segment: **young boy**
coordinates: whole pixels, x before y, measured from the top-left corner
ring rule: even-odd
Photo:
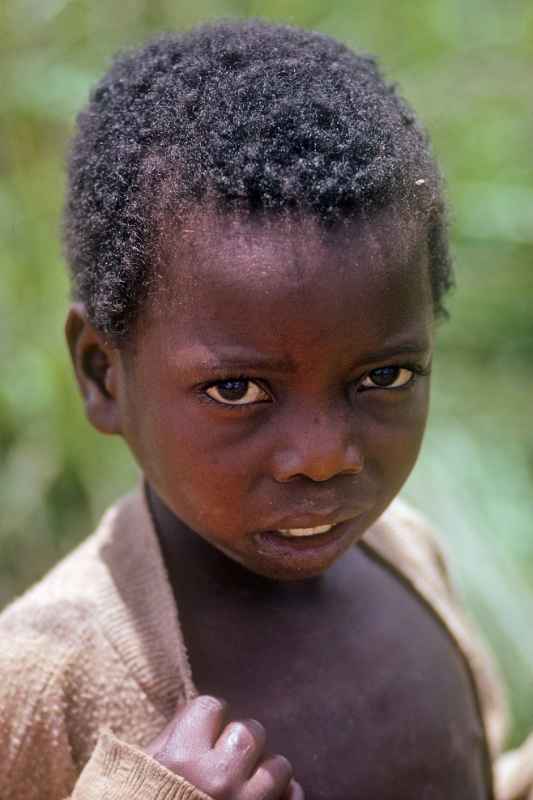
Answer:
[[[67,338],[89,421],[99,431],[124,437],[143,473],[142,487],[108,511],[96,533],[1,617],[0,795],[11,800],[118,799],[338,800],[408,798],[471,800],[494,797],[491,760],[500,748],[504,723],[500,691],[491,665],[465,626],[449,588],[441,557],[424,522],[395,498],[415,463],[426,422],[434,327],[451,281],[441,186],[428,143],[411,110],[382,79],[374,62],[322,35],[253,21],[205,26],[187,34],[162,38],[116,61],[81,115],[71,157],[65,231],[75,299],[67,320]],[[526,768],[509,760],[497,786],[498,798],[519,798],[529,789]]]

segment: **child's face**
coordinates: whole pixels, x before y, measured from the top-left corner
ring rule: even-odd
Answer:
[[[181,522],[252,571],[275,578],[296,578],[320,574],[363,534],[399,491],[416,461],[428,410],[429,378],[421,373],[430,365],[433,317],[424,231],[414,223],[388,210],[365,222],[353,222],[340,231],[326,232],[310,219],[258,221],[198,212],[174,235],[169,224],[161,246],[162,288],[149,303],[135,334],[135,352],[120,351],[115,381],[120,430],[139,461],[148,481]],[[302,535],[302,530],[334,524],[329,533]]]

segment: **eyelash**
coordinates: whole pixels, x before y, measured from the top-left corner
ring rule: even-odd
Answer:
[[[412,373],[411,377],[406,383],[401,386],[396,387],[392,386],[386,387],[377,386],[371,387],[363,387],[358,390],[363,391],[375,391],[381,389],[385,391],[400,391],[403,389],[407,389],[413,385],[419,377],[429,376],[431,369],[431,364],[426,367],[419,364],[410,363],[398,365],[394,364],[376,368],[365,374],[358,382],[360,387],[363,380],[370,376],[372,372],[383,369],[391,368],[400,370],[406,370]]]
[[[232,382],[236,383],[241,382],[256,386],[272,400],[272,394],[260,382],[245,375],[228,375],[227,377],[219,379],[203,385],[200,389],[202,395],[202,399],[222,407],[231,409],[242,410],[268,402],[268,400],[262,400],[250,403],[228,402],[224,402],[216,399],[207,394],[208,389],[217,387],[222,384]]]
[[[361,392],[369,392],[380,390],[390,392],[398,392],[409,389],[420,377],[428,376],[431,371],[431,366],[425,367],[419,364],[404,364],[400,365],[389,365],[369,371],[354,383],[359,384],[356,391]],[[207,394],[208,389],[230,382],[242,382],[255,385],[272,400],[272,393],[265,388],[260,382],[245,375],[227,375],[229,376],[210,382],[199,387],[201,399],[209,403],[213,403],[226,409],[241,411],[269,402],[269,400],[261,400],[249,403],[225,402],[216,399]],[[361,387],[361,383],[376,370],[390,368],[401,370],[407,370],[412,373],[411,378],[403,385],[396,387]]]

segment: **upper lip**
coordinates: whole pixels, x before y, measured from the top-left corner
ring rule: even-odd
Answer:
[[[283,530],[313,528],[327,525],[334,526],[358,516],[363,511],[359,509],[357,510],[332,511],[301,514],[296,514],[280,518],[264,530]]]

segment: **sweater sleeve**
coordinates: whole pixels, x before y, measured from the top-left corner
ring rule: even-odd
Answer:
[[[86,743],[81,751],[75,720],[79,715],[71,684],[80,686],[81,672],[72,669],[73,660],[91,661],[87,650],[78,652],[69,642],[58,641],[50,632],[44,634],[27,625],[19,614],[11,614],[0,626],[0,798],[7,800],[127,800],[211,800],[208,796],[179,776],[175,775],[141,750],[110,733],[97,720],[85,719],[83,733]],[[86,705],[83,709],[89,717],[93,716],[93,707]]]
[[[109,732],[102,732],[92,756],[82,772],[71,796],[71,800],[100,800],[104,797],[108,800],[211,800],[208,796],[181,777],[171,772],[136,747],[122,742]]]
[[[66,726],[64,722],[65,701],[60,682],[56,678],[56,662],[52,659],[48,659],[42,641],[10,636],[10,631],[2,630],[2,646],[0,652],[0,797],[12,800],[61,800],[69,794],[77,776]]]
[[[56,659],[45,659],[44,641],[29,642],[14,638],[0,653],[0,797],[12,800],[101,800],[188,800],[211,800],[208,796],[179,776],[172,773],[138,748],[126,743],[107,731],[101,734],[93,752],[80,774],[69,736],[68,723],[68,698],[63,690],[62,668]]]

